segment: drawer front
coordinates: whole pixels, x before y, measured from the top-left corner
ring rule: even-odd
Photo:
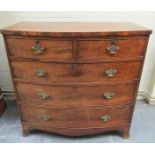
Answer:
[[[52,86],[36,85],[25,83],[26,84],[18,82],[16,84],[16,89],[18,93],[18,98],[21,104],[29,104],[43,106],[50,107],[57,106],[55,107],[70,106],[85,106],[106,105],[123,105],[127,103],[131,103],[134,101],[135,97],[135,92],[137,85],[138,84],[132,84],[112,85],[88,86]]]
[[[70,60],[72,57],[72,41],[62,40],[54,40],[38,39],[40,40],[35,39],[9,38],[7,38],[7,42],[10,56],[24,58],[30,59],[47,60]]]
[[[88,59],[109,60],[121,59],[126,58],[126,59],[130,58],[134,58],[144,56],[146,47],[147,39],[145,38],[135,38],[131,39],[127,39],[105,40],[84,40],[78,41],[78,58],[81,59]]]
[[[22,117],[23,122],[32,123],[34,124],[32,125],[43,126],[48,128],[52,127],[57,128],[79,128],[100,127],[108,127],[112,126],[119,125],[119,126],[124,125],[130,122],[130,117],[132,110],[132,106],[116,107],[107,108],[103,107],[98,107],[72,108],[73,107],[67,108],[59,108],[61,109],[55,108],[50,109],[44,108],[40,108],[35,106],[25,105],[21,105],[21,109]]]
[[[76,64],[48,63],[30,62],[12,61],[11,64],[12,64],[13,72],[13,77],[20,79],[42,83],[61,82],[109,82],[107,83],[114,82],[119,82],[131,80],[135,80],[139,79],[142,63],[142,61],[125,62],[111,63],[86,64]]]

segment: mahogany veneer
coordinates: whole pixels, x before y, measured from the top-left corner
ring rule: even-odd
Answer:
[[[17,102],[20,112],[23,129],[23,133],[26,137],[32,130],[37,129],[49,132],[70,136],[80,136],[101,133],[106,131],[119,130],[124,138],[128,137],[138,88],[139,84],[148,41],[151,30],[145,28],[132,23],[73,23],[69,22],[64,23],[40,22],[27,22],[25,23],[19,23],[4,29],[0,31],[3,34],[10,64],[11,71],[17,98]]]

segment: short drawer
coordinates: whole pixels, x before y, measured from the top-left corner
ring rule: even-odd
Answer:
[[[62,82],[106,82],[110,83],[128,81],[135,80],[139,80],[142,65],[142,61],[123,62],[113,63],[101,63],[93,64],[95,63],[89,64],[72,64],[64,63],[66,64],[60,63],[46,63],[32,62],[12,61],[11,63],[13,70],[13,77],[16,78],[29,81],[33,81],[41,83]]]
[[[106,60],[124,59],[134,59],[137,57],[143,57],[145,53],[147,38],[129,38],[124,39],[114,39],[96,40],[82,40],[78,41],[78,59],[89,59]]]
[[[18,98],[21,104],[28,104],[42,106],[50,107],[57,106],[55,107],[70,106],[82,106],[109,105],[123,105],[129,103],[133,103],[135,99],[137,84],[133,83],[131,84],[111,85],[90,86],[51,86],[37,85],[25,83],[25,84],[20,82],[16,82],[16,88],[18,96]]]
[[[130,118],[132,111],[132,106],[114,107],[91,107],[79,108],[81,107],[75,108],[72,107],[68,108],[49,108],[51,109],[44,108],[40,108],[35,106],[25,105],[21,105],[22,120],[26,123],[33,123],[33,125],[42,126],[45,128],[51,128],[49,127],[60,128],[80,128],[105,127],[109,127],[119,125],[119,126],[127,124],[130,122]]]
[[[10,37],[12,38],[7,38],[6,42],[7,42],[8,47],[10,56],[16,57],[29,59],[46,60],[70,60],[72,57],[72,41],[68,40],[59,40],[41,39],[34,39],[28,38],[30,39],[24,38],[14,38]]]

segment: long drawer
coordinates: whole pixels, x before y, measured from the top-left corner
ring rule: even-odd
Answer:
[[[111,85],[88,86],[51,86],[37,85],[17,82],[16,85],[16,89],[18,93],[18,98],[21,104],[27,104],[50,107],[57,106],[55,107],[70,106],[85,106],[106,105],[123,105],[127,103],[131,103],[134,101],[135,97],[135,93],[137,85],[137,84],[133,83],[131,84]]]
[[[87,128],[100,127],[100,128],[104,127],[109,127],[119,125],[119,126],[124,125],[130,122],[130,117],[132,110],[132,106],[114,107],[102,107],[90,108],[92,107],[80,108],[82,107],[75,108],[69,107],[71,108],[49,108],[51,109],[45,108],[40,108],[36,106],[25,105],[21,105],[22,121],[25,123],[33,123],[34,126],[40,126],[48,129],[53,127],[56,128]]]
[[[9,52],[10,56],[23,58],[30,59],[52,60],[68,60],[72,59],[72,41],[70,40],[54,40],[46,39],[22,38],[18,38],[8,37],[6,41],[7,41]]]
[[[96,63],[98,64],[93,63],[89,64],[85,63],[86,64],[80,63],[81,64],[55,63],[47,63],[31,62],[24,61],[26,62],[18,61],[12,61],[11,63],[13,70],[13,77],[16,78],[25,80],[29,81],[33,81],[41,83],[62,82],[104,82],[108,83],[113,82],[120,82],[132,80],[137,80],[139,79],[142,65],[142,61],[123,62],[111,63]]]

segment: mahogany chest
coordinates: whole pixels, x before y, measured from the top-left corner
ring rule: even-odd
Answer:
[[[131,122],[139,84],[145,55],[149,37],[151,30],[137,25],[133,23],[111,23],[107,22],[103,23],[76,23],[68,22],[64,23],[46,22],[22,22],[1,30],[4,38],[12,75],[13,82],[20,114],[24,137],[27,136],[32,130],[37,129],[45,131],[70,136],[79,136],[95,134],[115,130],[119,131],[125,139],[129,136],[129,130]]]

